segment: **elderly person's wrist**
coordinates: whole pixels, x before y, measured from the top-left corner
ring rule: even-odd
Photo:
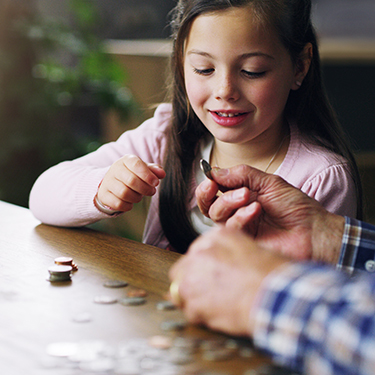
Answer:
[[[345,225],[345,218],[339,215],[332,214],[325,210],[322,210],[319,214],[315,215],[312,231],[312,256],[314,261],[322,262],[334,265],[336,265],[339,259]]]

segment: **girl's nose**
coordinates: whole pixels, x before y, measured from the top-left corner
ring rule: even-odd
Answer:
[[[228,75],[218,77],[215,95],[216,100],[234,101],[238,100],[240,95],[239,91],[234,79]]]

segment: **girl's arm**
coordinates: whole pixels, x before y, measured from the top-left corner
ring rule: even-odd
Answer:
[[[62,226],[84,226],[110,216],[99,211],[94,204],[94,198],[101,183],[113,164],[126,155],[134,155],[146,163],[162,164],[162,157],[166,143],[165,131],[169,123],[170,113],[170,106],[160,105],[156,111],[154,117],[146,121],[136,129],[126,132],[116,141],[104,145],[96,151],[75,160],[63,162],[47,170],[37,179],[30,193],[29,206],[36,218],[47,224]],[[109,204],[105,200],[103,204]]]

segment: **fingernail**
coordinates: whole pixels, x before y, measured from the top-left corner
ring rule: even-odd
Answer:
[[[213,167],[212,171],[211,172],[212,174],[213,172],[216,176],[221,177],[227,176],[229,173],[229,169],[225,169],[225,168],[222,169],[217,167]]]
[[[202,191],[206,192],[210,190],[211,188],[210,182],[209,180],[205,180],[201,183],[200,187]]]
[[[232,198],[235,200],[242,200],[244,198],[245,190],[243,189],[237,189],[232,192]]]

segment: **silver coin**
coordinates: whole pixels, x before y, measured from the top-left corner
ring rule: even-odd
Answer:
[[[179,349],[180,349],[188,353],[192,354],[197,352],[200,345],[201,340],[200,339],[181,337],[177,337],[173,342],[173,347]]]
[[[57,357],[68,357],[77,353],[78,348],[78,344],[75,342],[56,342],[48,345],[46,349],[47,354]]]
[[[93,361],[85,362],[81,362],[79,366],[80,370],[100,373],[105,373],[111,371],[115,368],[115,362],[113,359],[109,358],[101,358]]]
[[[238,353],[240,357],[245,358],[250,358],[254,356],[255,352],[253,348],[249,347],[242,347],[241,349],[240,347]]]
[[[113,304],[117,302],[117,298],[105,295],[99,295],[94,298],[94,302],[98,304]]]
[[[71,280],[72,280],[70,276],[58,277],[51,275],[46,280],[52,283],[67,282],[71,282]]]
[[[49,267],[48,271],[50,275],[48,279],[47,280],[51,282],[70,281],[71,279],[72,266],[60,265],[55,265],[50,267]]]
[[[82,312],[82,313],[77,314],[73,317],[73,321],[79,323],[86,323],[91,321],[92,319],[92,315],[90,313],[86,312]]]
[[[217,350],[225,348],[225,341],[221,339],[205,339],[207,340],[203,340],[200,345],[201,349],[205,351],[208,350],[212,351],[213,350]]]
[[[229,339],[225,341],[225,348],[233,350],[237,350],[239,347],[239,345],[237,341],[233,339]]]
[[[167,321],[163,321],[160,326],[160,328],[164,331],[178,331],[183,330],[186,326],[187,325],[186,321],[180,320],[169,320]]]
[[[157,310],[164,311],[175,310],[177,308],[176,305],[174,305],[172,301],[165,300],[164,302],[164,300],[162,301],[157,302],[156,306]]]
[[[128,286],[130,284],[126,281],[118,280],[112,279],[114,280],[108,280],[103,283],[103,286],[109,288],[120,288]]]
[[[68,273],[68,274],[72,271],[72,267],[69,265],[55,265],[50,267],[49,266],[48,270],[51,275],[57,275],[64,274]]]
[[[142,373],[138,360],[130,359],[122,359],[117,361],[114,370],[114,374],[117,375],[141,375]]]
[[[128,306],[136,306],[141,305],[146,303],[146,298],[142,297],[123,297],[125,298],[118,299],[118,302],[123,305]]]
[[[194,356],[191,354],[183,350],[176,348],[172,348],[170,351],[169,355],[169,359],[171,363],[178,365],[183,365],[194,362]]]
[[[204,351],[202,355],[202,359],[209,361],[222,361],[227,360],[233,357],[234,352],[232,350],[223,348],[223,349],[208,350]]]

